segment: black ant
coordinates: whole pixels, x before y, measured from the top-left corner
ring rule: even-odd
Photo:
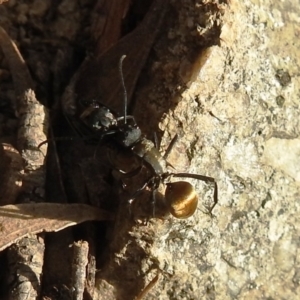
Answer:
[[[150,171],[151,175],[144,185],[137,190],[131,197],[130,203],[147,187],[151,189],[153,200],[153,207],[155,207],[155,198],[156,192],[161,184],[166,184],[165,198],[165,202],[172,215],[178,218],[187,218],[194,214],[198,203],[198,196],[194,188],[190,183],[185,181],[169,182],[170,178],[175,177],[180,177],[191,178],[207,182],[212,182],[214,185],[214,203],[208,212],[211,213],[218,201],[218,191],[217,184],[214,178],[197,174],[167,172],[167,165],[171,165],[167,161],[167,157],[177,139],[177,134],[173,139],[164,155],[161,154],[153,142],[144,137],[133,116],[127,114],[127,95],[122,70],[122,63],[125,55],[121,57],[119,66],[121,79],[124,92],[124,116],[119,117],[107,107],[96,101],[91,101],[80,116],[81,121],[93,132],[91,136],[101,140],[107,136],[124,149],[127,149],[141,160],[142,164]]]

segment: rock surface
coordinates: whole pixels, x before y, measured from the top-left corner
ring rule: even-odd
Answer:
[[[300,124],[299,117],[300,63],[299,20],[300,10],[298,0],[282,2],[249,0],[241,1],[233,0],[227,5],[213,1],[173,0],[170,4],[162,32],[156,42],[140,78],[134,98],[133,113],[143,132],[149,137],[158,131],[163,151],[177,132],[180,137],[168,159],[178,172],[189,172],[214,177],[218,184],[219,200],[212,217],[204,212],[212,202],[212,186],[196,180],[191,180],[199,194],[199,204],[196,213],[189,219],[179,220],[172,217],[152,218],[146,223],[139,220],[132,225],[128,220],[126,210],[120,213],[114,230],[121,229],[112,239],[111,250],[115,251],[111,257],[111,261],[96,282],[95,299],[103,299],[106,292],[113,300],[113,289],[110,284],[125,274],[130,274],[119,287],[124,290],[135,285],[142,290],[158,273],[158,279],[144,299],[298,299],[300,292],[299,244],[300,224],[298,216],[300,208]],[[69,74],[68,62],[78,55],[70,49],[69,41],[81,49],[88,38],[87,29],[80,29],[83,24],[89,23],[83,14],[92,7],[92,1],[63,1],[53,10],[51,1],[33,1],[32,5],[11,0],[1,6],[0,22],[18,42],[33,73],[42,100],[48,97],[50,88],[56,97],[66,84],[66,77],[51,87],[51,76],[59,78],[58,66]],[[2,98],[9,103],[14,98],[11,83],[7,83],[5,62],[1,61]],[[7,114],[1,113],[1,136],[9,135],[15,129],[8,126]],[[115,264],[130,261],[136,270],[113,269],[116,255]],[[54,64],[52,55],[58,44],[62,49]],[[53,22],[46,28],[42,21],[46,17]]]

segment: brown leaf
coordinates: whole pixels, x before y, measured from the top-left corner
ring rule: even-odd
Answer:
[[[87,221],[94,221],[113,220],[113,214],[95,207],[82,204],[70,204],[38,203],[31,203],[29,204],[8,205],[0,207],[0,252],[21,238],[34,233],[59,231],[67,227],[72,226]]]
[[[123,74],[128,96],[128,105],[130,105],[130,100],[134,90],[137,80],[147,58],[157,34],[168,6],[168,0],[155,0],[152,4],[148,12],[140,25],[135,30],[128,34],[116,44],[103,54],[99,50],[92,56],[87,58],[73,78],[63,97],[62,104],[65,113],[70,116],[74,115],[74,107],[77,107],[76,101],[74,101],[75,95],[79,101],[89,99],[98,99],[103,104],[107,106],[113,111],[122,115],[124,107],[123,96],[123,87],[120,78],[120,73],[118,68],[120,59],[123,55],[127,55],[123,63]],[[75,117],[78,118],[81,113]]]

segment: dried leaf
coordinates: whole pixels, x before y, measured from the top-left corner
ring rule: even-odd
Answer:
[[[113,220],[113,216],[111,213],[92,206],[81,204],[65,204],[43,203],[32,203],[28,204],[8,205],[0,207],[0,252],[21,238],[34,233],[59,231],[67,227],[72,226],[87,221],[94,221]]]
[[[95,55],[87,58],[73,78],[67,89],[65,91],[62,102],[64,112],[71,117],[75,114],[75,109],[78,105],[77,101],[89,99],[98,99],[103,104],[107,106],[113,111],[122,115],[123,111],[123,87],[121,83],[119,71],[118,67],[120,59],[123,55],[127,55],[123,63],[123,74],[128,96],[128,105],[130,105],[130,101],[138,78],[147,58],[157,34],[168,6],[168,0],[154,0],[142,23],[133,31],[104,53],[97,49]],[[77,121],[81,112],[74,117]]]

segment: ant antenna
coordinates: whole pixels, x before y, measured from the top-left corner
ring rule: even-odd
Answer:
[[[119,65],[119,69],[121,80],[122,85],[124,93],[124,124],[126,124],[127,120],[127,93],[124,80],[123,71],[123,60],[125,59],[126,55],[123,55],[120,59]]]

